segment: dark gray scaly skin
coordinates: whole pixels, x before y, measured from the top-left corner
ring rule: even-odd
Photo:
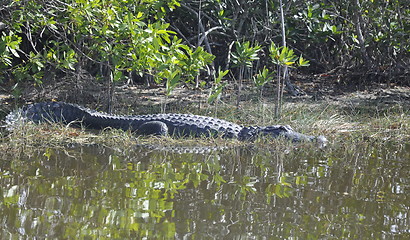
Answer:
[[[113,128],[127,130],[143,135],[169,135],[174,136],[215,137],[232,138],[242,140],[253,140],[260,136],[276,137],[283,136],[294,142],[305,141],[316,141],[323,145],[327,142],[326,138],[322,136],[316,137],[303,134],[296,132],[289,126],[277,125],[263,127],[257,126],[244,127],[234,123],[216,118],[189,114],[159,114],[149,115],[121,116],[98,112],[78,105],[61,102],[43,102],[41,103],[31,104],[9,114],[6,118],[6,122],[10,125],[19,120],[19,118],[27,119],[37,123],[42,122],[61,122],[67,124],[74,124],[96,129]]]

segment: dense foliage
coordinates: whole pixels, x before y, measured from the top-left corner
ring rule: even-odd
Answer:
[[[142,75],[143,73],[151,75],[159,82],[165,79],[171,83],[176,79],[191,80],[196,76],[199,70],[212,61],[213,56],[207,53],[200,47],[192,49],[182,43],[169,28],[169,24],[163,22],[163,16],[180,4],[176,1],[171,0],[157,1],[148,0],[140,1],[67,0],[61,1],[51,1],[24,0],[20,1],[6,1],[1,12],[5,20],[1,38],[0,53],[0,70],[5,71],[1,79],[10,78],[14,81],[33,80],[39,83],[50,73],[86,70],[96,76],[100,76],[112,81],[124,79],[124,73],[135,71]]]
[[[410,42],[410,10],[406,1],[375,1],[369,0],[319,1],[314,0],[304,1],[289,0],[284,2],[287,44],[299,54],[303,53],[311,63],[309,70],[313,72],[326,72],[339,67],[343,70],[366,71],[385,76],[390,75],[400,76],[408,71]],[[268,64],[268,48],[271,42],[281,43],[281,36],[279,0],[251,1],[216,0],[200,1],[192,1],[186,0],[172,13],[167,15],[172,29],[180,34],[193,45],[199,43],[209,45],[209,49],[216,55],[217,63],[229,67],[232,63],[230,56],[235,41],[251,41],[263,46],[263,54],[261,51],[261,63],[254,65],[259,69]],[[206,38],[202,42],[197,39]]]
[[[279,1],[273,0],[256,1],[234,0],[205,0],[201,1],[181,0],[3,0],[0,9],[0,81],[15,84],[24,81],[42,82],[46,79],[57,79],[62,75],[85,71],[94,76],[112,82],[143,76],[151,78],[158,82],[166,82],[168,95],[179,82],[196,80],[201,70],[206,69],[201,79],[216,78],[215,70],[229,70],[235,74],[225,75],[239,79],[256,79],[260,82],[267,82],[265,77],[276,70],[277,62],[271,60],[270,45],[274,43],[281,47],[281,27]],[[304,71],[317,73],[336,72],[358,74],[368,80],[376,78],[385,81],[408,81],[410,58],[410,10],[406,1],[377,1],[367,0],[321,1],[314,0],[304,1],[289,0],[283,2],[286,30],[287,47],[297,56],[302,55],[311,63]]]

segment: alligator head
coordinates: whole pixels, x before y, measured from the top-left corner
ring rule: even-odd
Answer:
[[[317,136],[319,137],[308,135],[303,134],[295,131],[288,125],[274,125],[272,126],[260,127],[256,127],[252,126],[243,128],[239,135],[239,140],[253,140],[259,137],[268,137],[272,138],[283,137],[288,139],[293,142],[305,142],[303,141],[317,142],[319,145],[319,147],[325,147],[328,141],[325,136]]]

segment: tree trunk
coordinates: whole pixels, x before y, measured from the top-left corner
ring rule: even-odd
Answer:
[[[358,39],[360,52],[367,68],[371,67],[371,63],[365,44],[365,39],[362,31],[363,27],[363,21],[361,13],[361,8],[359,0],[353,0],[353,9],[354,21],[356,29],[357,39]]]
[[[277,95],[277,99],[275,107],[275,117],[279,119],[281,116],[281,110],[283,94],[284,84],[284,80],[286,79],[287,75],[287,65],[282,66],[280,65],[278,66]],[[282,47],[286,47],[286,39],[285,24],[283,6],[282,0],[279,0],[280,6],[280,10],[281,16],[280,14],[281,21],[282,41]],[[284,74],[282,76],[281,72],[282,73]]]

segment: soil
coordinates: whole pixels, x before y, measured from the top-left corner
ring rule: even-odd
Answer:
[[[350,104],[381,105],[390,105],[399,104],[405,106],[409,106],[410,102],[410,86],[409,82],[405,83],[391,82],[389,83],[373,81],[362,81],[350,76],[338,75],[330,75],[320,74],[318,75],[313,75],[312,77],[300,76],[294,79],[295,85],[299,86],[305,94],[304,96],[313,100],[322,100],[330,102],[334,102],[344,104]]]

